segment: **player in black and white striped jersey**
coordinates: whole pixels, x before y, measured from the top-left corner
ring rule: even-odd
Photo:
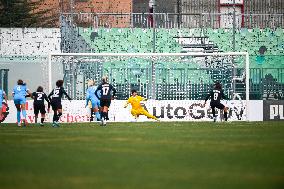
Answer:
[[[36,124],[39,112],[41,113],[41,121],[40,125],[43,126],[44,121],[46,112],[44,101],[45,99],[48,103],[48,111],[49,113],[50,106],[50,102],[47,96],[43,91],[43,87],[41,86],[40,85],[37,89],[37,91],[32,93],[32,97],[34,100],[33,107],[34,105],[35,122]]]

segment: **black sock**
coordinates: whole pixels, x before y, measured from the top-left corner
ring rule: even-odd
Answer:
[[[214,119],[215,117],[215,108],[212,108],[212,112]]]
[[[41,118],[41,123],[43,123],[45,118]]]
[[[53,118],[53,122],[55,122],[57,119],[57,112],[54,112]]]
[[[108,112],[106,112],[106,120],[109,120]]]
[[[37,117],[35,117],[35,123],[37,123]]]
[[[93,114],[94,113],[92,109],[91,110],[90,122],[91,120],[92,122],[94,117]]]
[[[227,112],[224,112],[224,118],[226,122],[227,120]]]
[[[59,121],[60,117],[62,114],[63,113],[59,113],[57,116],[57,120],[55,121]]]
[[[106,112],[102,112],[102,118],[106,120],[107,118],[107,113]]]

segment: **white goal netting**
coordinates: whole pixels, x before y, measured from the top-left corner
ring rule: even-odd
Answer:
[[[109,82],[113,84],[117,90],[117,100],[126,100],[130,95],[131,89],[136,89],[143,96],[149,99],[154,100],[153,103],[157,103],[157,99],[161,103],[167,105],[164,101],[179,102],[192,100],[197,101],[203,101],[206,95],[216,81],[221,82],[226,96],[230,99],[236,101],[226,102],[232,106],[231,111],[238,112],[238,116],[246,114],[249,95],[249,83],[248,79],[249,59],[247,53],[239,52],[233,52],[229,53],[170,53],[166,54],[156,53],[134,53],[130,54],[124,53],[104,53],[100,54],[92,53],[53,54],[49,56],[49,88],[54,87],[56,79],[64,79],[66,89],[73,99],[81,100],[85,99],[85,94],[88,80],[92,79],[100,83],[103,76],[108,76]],[[192,109],[193,112],[198,110]]]
[[[103,76],[108,76],[110,81],[118,90],[118,99],[126,99],[129,95],[129,89],[136,89],[145,96],[150,99],[167,100],[201,100],[211,87],[214,82],[218,81],[222,83],[226,95],[232,97],[237,96],[242,99],[246,99],[246,74],[248,63],[246,63],[246,53],[213,53],[207,54],[203,53],[173,54],[110,54],[90,54],[78,53],[76,54],[55,54],[50,56],[50,77],[49,84],[51,88],[57,79],[65,78],[65,86],[73,98],[79,99],[83,99],[85,95],[86,84],[89,79],[94,79],[99,82]]]

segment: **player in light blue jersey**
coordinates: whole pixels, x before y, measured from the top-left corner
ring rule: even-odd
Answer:
[[[2,104],[4,98],[7,105],[7,96],[5,92],[5,90],[4,92],[1,88],[0,90],[0,120],[2,120],[2,115],[3,117],[2,112]]]
[[[94,113],[97,119],[97,121],[100,121],[101,117],[99,111],[100,106],[100,102],[98,98],[96,97],[95,92],[97,88],[97,86],[95,86],[95,81],[91,80],[88,83],[88,88],[86,92],[86,108],[88,105],[90,101],[91,105],[91,114],[90,121],[93,121],[93,115]]]
[[[26,126],[26,109],[25,105],[26,103],[26,99],[27,93],[30,97],[31,95],[31,93],[24,82],[22,81],[24,80],[19,79],[16,86],[14,86],[12,94],[13,95],[14,103],[17,109],[17,121],[19,128],[21,125],[21,112],[22,110],[22,115],[24,119],[24,126]]]

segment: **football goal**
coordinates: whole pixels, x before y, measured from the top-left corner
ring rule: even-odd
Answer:
[[[108,76],[110,83],[114,85],[117,90],[117,100],[124,100],[129,97],[131,89],[136,89],[142,95],[149,99],[158,100],[203,100],[208,92],[212,87],[214,82],[218,81],[222,84],[225,94],[229,99],[242,101],[247,118],[248,113],[249,89],[249,56],[247,52],[228,52],[224,53],[220,52],[218,53],[62,53],[50,54],[48,58],[48,80],[49,92],[53,88],[57,79],[64,79],[65,88],[72,97],[74,99],[80,100],[85,98],[85,92],[87,88],[87,82],[91,79],[96,81],[96,83],[100,83],[103,76]]]

